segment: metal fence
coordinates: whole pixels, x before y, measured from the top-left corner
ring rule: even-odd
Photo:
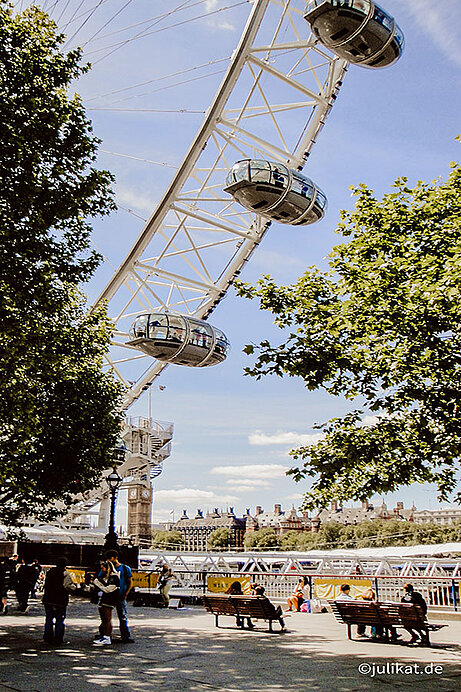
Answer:
[[[316,596],[316,582],[324,584],[330,580],[336,583],[341,582],[353,585],[355,580],[366,581],[370,583],[379,601],[399,602],[404,593],[404,585],[409,582],[413,584],[415,589],[423,595],[430,609],[460,611],[460,577],[398,577],[386,575],[377,576],[367,575],[310,574],[306,575],[300,572],[281,573],[277,572],[253,573],[231,571],[227,572],[206,570],[194,572],[190,570],[175,571],[176,582],[171,591],[171,595],[194,595],[198,596],[207,591],[208,577],[217,577],[234,579],[251,577],[251,583],[264,586],[266,595],[272,600],[279,601],[284,601],[291,596],[300,577],[306,576],[308,595],[312,598]]]

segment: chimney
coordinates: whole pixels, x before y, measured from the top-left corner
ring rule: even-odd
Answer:
[[[362,509],[367,510],[369,509],[369,504],[367,499],[366,499],[362,501]]]
[[[337,511],[338,509],[338,503],[335,499],[334,501],[331,501],[330,507],[331,511]]]
[[[280,515],[281,513],[281,504],[275,504],[274,507],[274,512],[276,515]]]
[[[404,503],[402,502],[397,502],[396,505],[396,509],[399,510],[403,510],[404,508]]]
[[[197,509],[197,514],[195,518],[196,519],[204,518],[203,517],[203,513],[201,509]]]
[[[183,515],[182,515],[181,519],[188,519],[187,513],[185,508],[183,511]]]
[[[246,508],[246,515],[248,515],[249,517],[250,513],[250,508]]]
[[[260,515],[263,511],[261,506],[256,506],[256,516]]]
[[[234,515],[234,508],[232,507],[229,508],[229,513],[230,515]]]

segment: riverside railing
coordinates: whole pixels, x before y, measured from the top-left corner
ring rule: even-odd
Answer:
[[[170,594],[199,596],[207,591],[209,578],[234,580],[241,579],[264,586],[266,596],[275,601],[285,601],[293,592],[300,577],[306,576],[307,590],[309,598],[323,598],[319,594],[320,586],[324,589],[330,582],[331,586],[346,583],[352,586],[356,583],[367,583],[374,591],[378,601],[400,602],[404,592],[404,584],[411,583],[423,595],[430,609],[450,610],[457,611],[461,610],[460,601],[460,577],[433,576],[429,577],[410,575],[398,577],[391,575],[362,575],[316,574],[307,574],[300,572],[281,573],[277,572],[255,572],[219,571],[205,570],[194,572],[188,570],[183,572],[175,571],[176,582]]]

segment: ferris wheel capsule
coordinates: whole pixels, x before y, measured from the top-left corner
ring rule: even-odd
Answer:
[[[265,160],[245,159],[235,163],[227,176],[224,191],[229,193],[239,203],[247,209],[274,221],[292,225],[307,225],[320,220],[325,215],[327,204],[327,198],[311,179],[297,171],[289,168],[283,164]]]
[[[314,34],[323,45],[330,49],[340,57],[354,64],[372,68],[379,68],[389,66],[398,60],[402,54],[404,46],[404,37],[403,33],[392,17],[372,0],[308,0],[306,7],[304,17],[311,27]]]
[[[230,349],[229,341],[222,331],[204,321],[194,318],[177,314],[165,313],[152,313],[139,315],[134,322],[130,330],[130,340],[126,343],[161,361],[192,367],[202,367],[215,365],[224,361],[228,354]]]

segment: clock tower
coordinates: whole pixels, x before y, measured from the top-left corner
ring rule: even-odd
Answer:
[[[136,544],[141,540],[151,541],[151,517],[152,495],[152,488],[149,482],[139,482],[130,486],[128,490],[128,518],[127,525],[128,535],[132,536]]]

